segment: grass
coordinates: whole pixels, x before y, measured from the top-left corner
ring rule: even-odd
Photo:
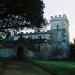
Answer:
[[[75,75],[75,62],[73,61],[51,61],[37,60],[33,60],[32,62],[36,65],[43,69],[44,70],[50,73],[50,75]],[[8,61],[5,59],[1,59],[2,62],[0,64],[0,75],[2,75],[3,72],[6,64],[7,63],[4,63]],[[31,72],[34,70],[35,72],[35,69],[32,69]],[[8,58],[8,60],[9,60],[9,59]],[[27,69],[27,68],[26,67],[26,69]],[[29,70],[28,69],[28,71],[29,71]]]
[[[41,60],[43,61],[39,60],[35,60],[34,63],[38,65],[42,68],[46,70],[52,74],[53,75],[75,75],[75,62],[67,61],[45,61]]]

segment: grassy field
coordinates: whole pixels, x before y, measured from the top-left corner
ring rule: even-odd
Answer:
[[[75,62],[67,61],[47,61],[35,60],[34,63],[44,69],[49,72],[53,75],[75,75]]]

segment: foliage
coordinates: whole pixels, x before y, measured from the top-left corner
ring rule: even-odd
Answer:
[[[75,60],[75,43],[71,43],[70,46],[70,58],[73,60]]]
[[[4,22],[5,24],[5,21],[8,26],[8,22],[12,22],[10,23],[14,26],[12,27],[9,23],[9,26],[5,27],[7,26],[1,26],[7,28],[12,28],[10,27],[14,28],[18,28],[19,29],[18,27],[23,27],[21,28],[27,27],[31,28],[31,27],[35,28],[33,27],[39,28],[45,25],[46,25],[45,19],[43,17],[43,12],[44,14],[43,10],[45,6],[44,5],[43,1],[41,0],[0,0],[0,8],[2,8],[0,11],[1,12],[0,15],[0,19],[3,19],[4,18],[3,24]],[[14,24],[16,20],[15,19],[11,19],[12,18],[14,18],[12,17],[16,18],[16,16],[20,17],[22,19],[19,21],[24,22],[25,20],[26,23],[22,26],[20,26],[24,23],[20,24],[22,23],[18,24],[17,23],[15,24]],[[6,20],[5,17],[6,19],[7,17],[7,22]],[[10,16],[10,20],[9,17],[9,15]],[[28,24],[29,23],[31,24]]]

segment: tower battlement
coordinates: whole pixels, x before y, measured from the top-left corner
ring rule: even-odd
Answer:
[[[63,20],[63,19],[68,21],[69,22],[65,14],[61,15],[56,16],[58,15],[52,16],[51,15],[51,20],[49,21],[59,20]]]

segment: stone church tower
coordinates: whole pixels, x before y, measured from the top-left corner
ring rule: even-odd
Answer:
[[[66,15],[61,16],[62,15],[57,16],[53,16],[55,17],[51,16],[51,21],[50,19],[51,25],[51,37],[52,51],[52,55],[53,55],[58,58],[67,58],[69,55],[69,22],[66,16]]]

